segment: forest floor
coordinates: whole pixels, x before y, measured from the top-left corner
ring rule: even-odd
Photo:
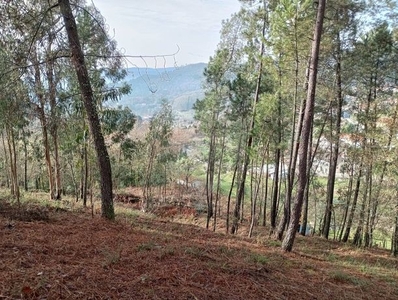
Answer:
[[[296,299],[398,299],[398,259],[390,257],[388,251],[377,249],[366,250],[354,248],[349,245],[314,237],[297,237],[293,252],[285,253],[280,250],[280,243],[268,237],[267,233],[257,230],[255,238],[249,239],[242,234],[233,236],[207,230],[192,223],[199,222],[201,217],[188,211],[175,208],[166,208],[167,213],[144,215],[130,205],[117,203],[117,216],[114,222],[103,220],[95,210],[85,209],[76,205],[47,202],[45,206],[29,202],[18,207],[10,204],[9,200],[1,199],[0,207],[0,299]]]

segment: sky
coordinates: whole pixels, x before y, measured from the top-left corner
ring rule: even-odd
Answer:
[[[142,67],[164,67],[181,66],[201,62],[208,62],[209,57],[213,55],[219,41],[222,20],[228,19],[233,13],[238,11],[240,7],[238,0],[111,0],[91,0],[106,20],[110,35],[117,41],[119,47],[124,54],[132,56],[151,56],[172,54],[178,51],[175,57],[160,57],[156,58],[148,57],[144,59],[138,58],[129,58],[130,64]]]

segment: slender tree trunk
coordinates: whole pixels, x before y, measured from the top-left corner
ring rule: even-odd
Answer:
[[[16,199],[18,204],[20,203],[20,194],[18,178],[17,163],[17,155],[16,151],[15,142],[14,129],[7,125],[7,137],[9,153],[10,161],[11,184],[11,193],[15,198]]]
[[[350,203],[351,205],[351,201],[353,189],[353,169],[352,169],[349,180],[347,191],[346,202],[342,220],[340,227],[339,237],[339,241],[342,241],[343,233],[344,232],[347,221],[348,214]]]
[[[67,160],[67,164],[69,164],[71,172],[71,176],[74,188],[75,198],[76,203],[79,199],[79,189],[78,184],[76,178],[75,172],[73,166],[73,156],[71,156],[70,159]]]
[[[391,253],[394,257],[397,257],[398,255],[398,201],[396,201],[395,214],[395,223],[394,230],[392,238],[392,242]],[[396,194],[396,199],[398,199],[398,190]]]
[[[264,165],[265,159],[265,153],[262,153],[261,166],[260,170],[260,174],[255,175],[260,177],[256,180],[256,181],[254,189],[255,189],[253,195],[252,193],[251,213],[251,217],[249,233],[249,237],[252,237],[254,226],[258,223],[257,212],[257,203],[260,192],[260,187],[262,180],[263,173],[263,169],[262,166]],[[253,179],[253,174],[252,177]]]
[[[142,188],[144,189],[143,196],[143,201],[141,204],[141,208],[144,212],[148,211],[150,207],[152,204],[152,175],[154,162],[156,154],[156,140],[153,140],[149,146],[150,148],[148,152],[149,152],[149,159],[148,164],[146,170],[144,187]]]
[[[218,118],[218,114],[214,111],[212,120],[213,126],[210,141],[210,146],[208,160],[208,165],[206,175],[206,192],[207,208],[206,229],[210,228],[209,227],[210,221],[213,215],[213,191],[215,166],[216,154],[216,130],[215,125]]]
[[[223,163],[224,154],[225,148],[225,141],[226,135],[225,130],[223,133],[221,145],[221,155],[219,161],[217,176],[217,180],[216,197],[214,207],[214,214],[213,231],[215,231],[216,230],[217,218],[218,217],[217,213],[217,209],[219,205],[220,199],[220,194],[221,178],[221,174]]]
[[[293,113],[293,131],[291,143],[289,166],[288,178],[287,182],[286,201],[289,208],[289,221],[290,219],[290,210],[292,199],[293,189],[296,169],[299,152],[299,149],[304,119],[305,109],[307,99],[303,98],[300,107],[299,112],[299,118],[297,128],[295,123],[296,118],[297,98],[295,101],[295,110]],[[282,240],[283,234],[285,229],[288,222],[287,216],[284,214],[281,219],[276,233],[276,237],[278,240]],[[298,94],[298,62],[298,56],[296,56],[296,66],[295,70],[296,74],[295,92],[296,98]],[[306,89],[308,92],[309,71],[306,80]],[[310,68],[311,59],[308,62],[308,71]]]
[[[285,251],[290,251],[292,250],[300,218],[307,179],[308,170],[307,167],[307,157],[309,149],[309,142],[312,125],[315,97],[317,76],[319,53],[325,10],[326,0],[319,0],[316,24],[314,31],[314,37],[312,47],[309,82],[304,119],[301,138],[301,142],[299,148],[299,167],[298,184],[296,198],[293,205],[292,213],[286,235],[282,242],[282,249]]]
[[[276,204],[277,204],[279,196],[278,185],[280,180],[279,177],[280,172],[279,168],[281,165],[281,158],[282,126],[282,97],[279,91],[278,98],[278,110],[277,133],[277,146],[275,158],[275,171],[274,175],[275,187],[273,194],[271,218],[271,231],[275,231],[277,212],[278,208]],[[277,236],[280,241],[286,225],[290,218],[291,199],[287,192],[285,199],[283,214],[277,230]],[[278,66],[279,88],[282,89],[282,70],[280,66]]]
[[[49,93],[50,113],[51,117],[49,127],[49,131],[52,138],[54,155],[54,165],[55,169],[54,172],[55,178],[54,195],[54,199],[59,200],[61,199],[62,190],[61,185],[61,176],[60,163],[58,141],[58,117],[56,101],[56,82],[54,76],[54,60],[52,57],[47,63],[47,79],[49,86]],[[48,45],[51,46],[52,42],[51,40]]]
[[[102,216],[107,219],[113,220],[115,216],[113,202],[112,179],[111,165],[110,160],[103,135],[101,131],[101,126],[95,104],[93,93],[84,59],[84,55],[81,48],[76,23],[70,5],[69,0],[59,0],[58,3],[60,7],[63,17],[70,47],[72,55],[72,61],[74,65],[78,79],[89,124],[90,129],[93,139],[98,161],[98,165],[100,173],[101,183]]]
[[[24,144],[24,189],[27,193],[28,189],[28,158],[27,141],[25,137],[23,142]]]
[[[353,244],[357,246],[357,247],[361,247],[363,242],[363,230],[365,213],[366,201],[366,197],[365,195],[362,199],[362,201],[357,228],[355,232],[353,240]]]
[[[278,148],[275,153],[274,169],[273,184],[273,189],[271,205],[271,214],[270,218],[271,226],[271,231],[274,231],[276,227],[276,222],[278,210],[279,180],[279,173],[280,175],[279,169],[281,162],[280,163],[281,150],[282,149]],[[280,227],[285,227],[287,216],[287,212],[285,211],[289,208],[285,207],[289,205],[285,199],[284,212],[282,218],[280,222]],[[280,230],[278,230],[278,237],[279,235],[279,231],[283,232],[284,229]]]
[[[362,175],[362,162],[359,167],[359,173],[356,182],[352,204],[349,216],[348,217],[347,224],[344,235],[342,240],[343,242],[347,242],[349,238],[353,222],[356,209],[357,201],[359,196],[361,179]]]
[[[298,11],[295,15],[294,26],[294,37],[295,45],[294,49],[295,63],[295,76],[294,99],[294,106],[292,122],[292,132],[291,136],[289,161],[287,183],[284,212],[287,212],[288,208],[288,216],[284,214],[281,219],[276,233],[276,237],[278,240],[282,240],[283,234],[287,224],[290,219],[290,215],[292,199],[293,188],[298,155],[298,151],[304,115],[305,101],[307,100],[304,98],[302,99],[301,104],[299,110],[299,117],[298,124],[296,124],[299,95],[298,91],[299,87],[299,68],[300,64],[299,51],[298,40],[299,42],[298,31]],[[307,73],[306,84],[306,88],[308,88],[308,75]]]
[[[15,142],[15,138],[14,131],[11,127],[11,141],[13,156],[13,170],[15,185],[15,196],[18,204],[19,202],[20,204],[20,192],[18,175],[17,160],[17,152]]]
[[[237,233],[241,206],[243,202],[247,172],[250,161],[250,152],[252,148],[253,142],[253,130],[255,125],[256,105],[259,100],[261,83],[263,68],[263,63],[262,58],[264,53],[265,47],[264,43],[261,41],[260,54],[260,62],[258,70],[256,89],[253,104],[253,109],[246,146],[245,151],[244,165],[243,166],[242,175],[238,190],[236,203],[234,213],[233,226],[232,224],[231,233],[233,234]],[[265,17],[263,21],[262,33],[263,37],[265,35],[266,23]]]
[[[333,144],[332,142],[331,160],[328,177],[327,191],[326,195],[327,199],[326,198],[325,220],[323,226],[323,230],[322,234],[324,238],[328,239],[329,235],[331,219],[331,214],[333,207],[334,189],[335,185],[336,173],[338,163],[340,140],[341,126],[341,122],[343,102],[342,88],[341,67],[341,57],[340,36],[338,32],[337,37],[337,51],[336,76],[336,81],[337,87],[336,98],[338,106],[337,106],[335,135],[332,138]],[[333,120],[333,114],[332,112],[331,117]]]
[[[11,195],[15,196],[15,189],[16,191],[14,176],[13,157],[11,143],[11,139],[10,130],[8,125],[6,125],[7,141],[8,154],[10,159],[9,169],[10,179],[10,191]]]
[[[54,192],[55,188],[54,179],[53,169],[50,152],[50,148],[48,134],[48,128],[47,121],[45,115],[44,108],[41,106],[37,106],[37,107],[39,114],[39,118],[41,122],[43,139],[43,142],[45,158],[49,183],[50,197],[51,200],[54,200]]]
[[[82,193],[83,205],[85,207],[87,206],[87,202],[88,184],[88,172],[89,168],[88,153],[87,141],[88,140],[84,139],[83,152],[83,169],[84,167],[83,176],[83,186],[82,184],[83,189]]]
[[[371,206],[373,198],[373,167],[372,162],[369,167],[369,171],[370,175],[369,177],[368,200],[366,212],[365,226],[364,233],[364,247],[369,247],[371,246],[370,233],[370,224],[371,210]]]
[[[252,149],[253,141],[253,130],[255,125],[256,105],[258,102],[260,94],[260,90],[263,68],[263,63],[262,58],[264,53],[265,47],[264,43],[261,41],[260,54],[260,60],[257,77],[256,90],[254,98],[252,110],[253,110],[248,132],[248,135],[246,144],[242,174],[238,189],[236,203],[235,207],[234,212],[233,224],[231,228],[231,233],[233,234],[237,233],[240,213],[241,207],[243,206],[243,202],[245,189],[246,179],[248,168],[250,161],[250,150]],[[266,22],[265,16],[263,20],[262,31],[262,35],[265,36]],[[264,6],[265,9],[265,3]]]
[[[227,208],[226,225],[226,233],[229,233],[230,214],[231,199],[233,190],[234,189],[235,181],[237,173],[238,166],[238,162],[236,162],[234,170],[232,180],[228,196],[227,204]]]
[[[309,192],[310,182],[310,178],[308,175],[308,179],[307,184],[305,190],[303,204],[302,219],[301,228],[299,229],[302,236],[305,236],[307,231],[308,221],[308,216],[309,198]]]
[[[10,170],[9,166],[9,162],[8,158],[7,149],[5,144],[5,140],[4,135],[5,135],[5,131],[3,129],[2,134],[2,141],[4,152],[5,168],[6,170]],[[6,187],[9,188],[10,188],[10,174],[9,172],[5,172],[6,180]]]
[[[265,182],[265,183],[263,199],[264,202],[263,207],[263,213],[262,226],[266,226],[267,208],[268,191],[269,185],[269,168],[267,163],[266,171]],[[266,156],[266,160],[268,163],[269,156],[269,143],[267,146]],[[262,167],[263,169],[263,166]]]

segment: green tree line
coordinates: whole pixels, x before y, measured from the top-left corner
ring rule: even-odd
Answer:
[[[380,237],[391,240],[392,254],[397,255],[398,216],[396,194],[397,189],[396,164],[396,87],[397,29],[393,20],[396,13],[395,3],[389,1],[383,2],[343,0],[335,1],[296,1],[241,1],[241,10],[224,22],[218,47],[205,72],[206,97],[196,103],[196,117],[206,138],[207,152],[206,186],[208,227],[212,219],[214,228],[221,219],[216,216],[219,204],[225,206],[226,232],[235,233],[245,218],[250,218],[249,237],[257,226],[269,226],[274,237],[282,241],[284,251],[291,251],[296,233],[306,234],[311,233],[346,242],[350,240],[357,246],[372,247]],[[222,182],[220,171],[231,178],[229,195],[220,198],[219,187]]]

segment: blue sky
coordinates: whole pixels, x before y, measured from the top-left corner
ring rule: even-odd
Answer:
[[[175,58],[177,65],[181,66],[187,64],[202,62],[208,62],[209,57],[213,55],[219,40],[222,20],[229,18],[231,14],[238,11],[240,6],[238,0],[111,0],[91,0],[105,18],[110,31],[125,54],[136,56],[148,56],[174,53],[180,48],[179,52]],[[174,58],[167,58],[165,63],[163,59],[146,58],[145,60],[149,67],[153,67],[156,62],[159,66],[174,66]],[[131,63],[140,66],[146,65],[140,58],[131,59]]]

